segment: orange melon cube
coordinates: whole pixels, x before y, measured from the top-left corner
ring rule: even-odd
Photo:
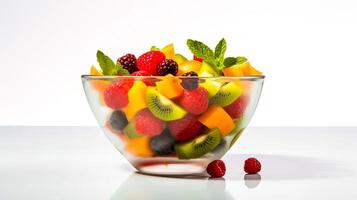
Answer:
[[[207,127],[211,129],[216,128],[218,128],[223,136],[227,135],[234,129],[235,125],[231,117],[225,111],[222,107],[215,105],[213,105],[208,108],[208,110],[199,117],[198,120]]]
[[[154,155],[154,152],[151,150],[150,145],[150,139],[147,137],[138,137],[140,138],[130,139],[128,138],[125,146],[125,150],[129,152],[135,156],[142,157],[150,157]]]
[[[170,74],[165,76],[168,77],[163,79],[163,80],[156,83],[156,87],[159,93],[170,99],[176,98],[180,96],[181,95],[183,91],[183,87],[181,85],[181,80],[177,78],[176,78],[172,75]]]
[[[131,120],[139,110],[141,110],[147,107],[146,96],[147,87],[146,84],[141,81],[135,81],[132,87],[128,92],[128,104],[123,110],[125,113],[128,120]]]
[[[166,46],[160,51],[165,54],[166,59],[174,59],[175,57],[174,45],[172,44],[170,44]]]

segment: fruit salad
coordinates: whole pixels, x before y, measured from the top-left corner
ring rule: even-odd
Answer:
[[[188,39],[187,45],[192,54],[186,57],[176,52],[172,43],[162,48],[154,46],[138,57],[133,54],[129,53],[118,58],[116,62],[102,52],[97,51],[97,58],[100,68],[91,67],[91,77],[90,86],[96,93],[101,106],[106,110],[102,112],[106,115],[103,125],[106,132],[110,134],[110,139],[117,138],[113,143],[124,155],[133,159],[140,158],[168,158],[180,161],[200,159],[208,157],[212,160],[220,158],[232,145],[237,140],[253,113],[260,94],[260,88],[253,81],[262,77],[262,73],[252,66],[247,58],[241,56],[227,57],[225,55],[227,45],[224,39],[220,40],[214,49],[212,49],[200,41]]]

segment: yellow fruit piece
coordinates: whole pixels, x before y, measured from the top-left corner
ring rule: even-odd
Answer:
[[[172,44],[170,44],[166,46],[160,51],[163,52],[165,55],[166,59],[174,59],[175,57],[174,45]]]
[[[102,75],[101,71],[100,73],[92,64],[90,71],[90,75]]]
[[[125,150],[129,152],[135,156],[142,157],[150,157],[154,155],[153,151],[150,148],[150,139],[147,137],[138,137],[140,138],[130,139],[128,138],[126,143]]]
[[[197,73],[199,73],[202,63],[198,61],[192,60],[188,60],[190,61],[186,61],[179,65],[178,70],[177,76],[181,76],[183,74],[187,72],[193,71]]]
[[[231,117],[225,111],[222,107],[215,105],[213,105],[208,108],[208,110],[199,117],[198,120],[207,127],[211,129],[216,128],[218,128],[223,136],[227,135],[234,129],[235,125]]]
[[[135,81],[132,87],[128,92],[128,104],[123,110],[125,113],[128,120],[131,120],[139,110],[143,109],[147,107],[146,96],[147,86],[141,81]]]
[[[250,76],[257,76],[262,75],[262,72],[254,68],[253,66],[249,65],[250,67],[249,66],[249,71],[247,70]]]
[[[178,97],[182,94],[183,90],[183,88],[181,85],[181,80],[177,78],[170,74],[169,74],[161,81],[156,83],[156,86],[159,93],[170,99],[172,99]]]
[[[262,72],[259,71],[250,65],[250,64],[248,61],[241,64],[239,64],[226,68],[223,69],[223,72],[225,76],[251,76],[262,75]]]
[[[224,68],[223,70],[224,76],[244,76],[243,69],[242,67],[236,66],[231,66],[233,67]]]
[[[102,96],[105,89],[109,84],[110,86],[110,81],[94,80],[92,80],[91,83],[92,87],[96,90],[97,90]],[[97,70],[93,65],[90,69],[90,75],[97,76],[102,76],[103,74]]]

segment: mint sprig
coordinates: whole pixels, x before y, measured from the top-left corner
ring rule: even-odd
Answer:
[[[207,45],[202,42],[196,40],[188,39],[187,41],[187,45],[191,52],[196,56],[204,59],[204,61],[212,65],[217,69],[220,70],[224,67],[223,63],[224,59],[224,55],[226,50],[226,42],[224,38],[219,41],[219,42],[216,46],[214,51],[207,46]]]
[[[215,59],[218,65],[218,68],[222,69],[223,67],[224,56],[226,51],[226,46],[227,46],[226,42],[224,38],[222,38],[217,45],[216,44],[214,55],[215,53]]]
[[[214,54],[213,50],[208,47],[208,46],[201,42],[196,40],[188,39],[187,41],[187,45],[191,52],[196,56],[200,58],[202,58],[207,62],[213,65],[217,64],[215,62]]]
[[[242,64],[248,60],[247,58],[242,56],[237,56],[239,57],[229,57],[225,58],[223,63],[224,67],[230,67],[237,64]]]
[[[117,74],[124,75],[129,75],[129,72],[125,69],[123,67],[120,63],[117,63],[115,64],[112,59],[103,53],[102,51],[98,50],[96,55],[98,63],[102,70],[104,76],[105,75],[119,75]]]

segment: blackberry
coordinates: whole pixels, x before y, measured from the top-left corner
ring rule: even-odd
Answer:
[[[122,111],[116,110],[114,111],[113,111],[110,117],[109,122],[111,127],[115,130],[122,130],[128,123],[128,121],[125,115]]]
[[[157,75],[162,76],[164,76],[168,74],[176,75],[178,71],[178,65],[174,60],[170,59],[164,59],[157,67]]]
[[[123,56],[118,59],[117,62],[120,63],[123,67],[125,69],[129,71],[129,73],[134,73],[132,72],[138,71],[136,59],[135,55],[131,54],[127,54]]]
[[[175,140],[171,134],[170,133],[168,129],[165,129],[160,135],[152,137],[150,141],[150,148],[158,155],[165,155],[169,154],[174,151]]]
[[[190,77],[188,78],[183,78],[182,83],[181,83],[183,87],[187,90],[193,90],[197,88],[198,86],[198,81],[200,81],[196,78],[193,78],[198,76],[198,74],[196,72],[192,71],[190,72],[188,72],[181,75],[183,76]]]

